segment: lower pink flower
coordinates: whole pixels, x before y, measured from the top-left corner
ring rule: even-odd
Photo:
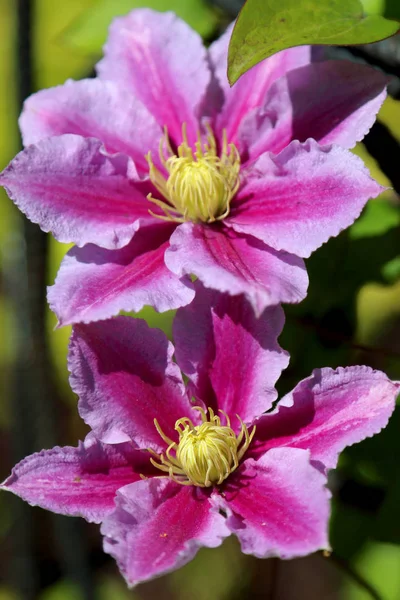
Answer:
[[[175,321],[176,361],[190,381],[185,388],[179,368],[172,360],[173,348],[161,331],[149,329],[145,322],[127,317],[74,327],[69,356],[72,389],[79,395],[79,412],[92,431],[78,447],[55,448],[35,454],[20,462],[2,486],[30,503],[62,514],[85,517],[88,521],[101,522],[105,551],[114,556],[130,587],[177,568],[191,560],[201,546],[216,547],[233,532],[239,538],[243,552],[262,557],[292,558],[330,547],[327,533],[330,508],[325,470],[335,467],[340,450],[380,431],[388,423],[400,387],[380,372],[362,366],[316,370],[271,410],[276,397],[275,383],[289,358],[276,342],[283,325],[283,313],[280,307],[267,308],[259,320],[243,297],[237,299],[198,287],[193,304],[179,310]]]

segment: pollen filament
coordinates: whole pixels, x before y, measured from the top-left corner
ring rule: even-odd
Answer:
[[[239,185],[240,157],[236,146],[227,142],[226,132],[224,129],[221,153],[218,156],[216,141],[210,126],[207,127],[207,140],[203,144],[199,131],[194,150],[189,146],[185,123],[182,127],[183,142],[178,147],[176,155],[173,151],[169,139],[167,129],[160,141],[159,152],[160,161],[168,175],[167,179],[154,164],[150,151],[145,157],[149,165],[149,177],[153,184],[164,198],[158,199],[149,194],[146,199],[162,209],[164,215],[157,214],[149,210],[152,215],[164,220],[176,222],[183,222],[187,221],[211,223],[225,218],[229,213],[231,200],[238,190]]]
[[[213,485],[219,485],[238,467],[240,461],[247,450],[253,438],[256,429],[254,425],[251,433],[237,414],[241,427],[241,431],[237,436],[231,427],[229,416],[220,410],[226,421],[225,425],[221,425],[221,418],[213,412],[211,408],[205,411],[200,407],[192,407],[201,413],[202,421],[201,425],[194,426],[190,418],[184,417],[176,421],[175,429],[179,434],[179,442],[176,443],[166,436],[154,418],[154,424],[161,437],[168,445],[166,452],[161,454],[149,449],[152,455],[151,462],[155,467],[166,473],[176,482],[183,485],[193,485],[201,487],[209,487]]]

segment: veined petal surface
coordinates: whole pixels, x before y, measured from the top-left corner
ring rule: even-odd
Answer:
[[[127,244],[140,226],[157,222],[149,213],[149,206],[142,183],[137,180],[136,168],[130,158],[122,154],[108,155],[99,140],[68,134],[45,139],[23,150],[0,175],[0,183],[23,213],[33,222],[39,224],[43,231],[52,233],[59,242],[72,242],[80,246],[90,242],[104,248],[117,249]]]
[[[106,250],[90,244],[80,248],[74,247],[67,254],[62,263],[54,285],[48,288],[48,300],[51,308],[58,317],[60,325],[82,322],[86,323],[108,318],[117,314],[122,310],[139,312],[145,305],[150,305],[160,312],[178,308],[191,302],[194,296],[193,286],[187,277],[180,279],[165,266],[164,255],[169,245],[168,240],[173,227],[160,223],[154,226],[138,231],[130,243],[122,249],[114,251]]]
[[[190,561],[201,547],[218,547],[230,533],[223,516],[211,507],[208,493],[199,488],[181,486],[165,478],[155,478],[127,486],[119,491],[117,498],[117,510],[101,525],[104,536],[104,549],[116,559],[119,567],[127,582],[131,586],[176,569]]]
[[[227,77],[227,59],[228,47],[233,28],[231,25],[219,39],[210,46],[209,53],[213,70],[223,92],[224,102],[222,109],[217,121],[218,130],[226,129],[228,140],[235,143],[237,139],[238,130],[244,117],[255,108],[263,105],[267,92],[274,82],[288,72],[309,63],[311,59],[311,51],[310,46],[306,46],[291,48],[275,54],[267,60],[263,61],[251,69],[238,80],[233,87],[230,87]]]
[[[250,451],[251,456],[261,456],[271,448],[286,446],[308,449],[311,453],[312,460],[320,462],[327,468],[335,468],[339,454],[344,448],[374,435],[386,426],[395,406],[396,397],[400,392],[400,384],[391,382],[385,374],[365,366],[352,366],[333,370],[329,368],[316,369],[310,377],[300,382],[293,391],[282,399],[274,413],[262,417],[257,422],[257,436]]]
[[[90,433],[84,442],[77,447],[56,447],[50,450],[43,450],[26,458],[16,465],[11,474],[1,487],[17,495],[33,506],[38,506],[57,513],[70,516],[80,516],[91,522],[100,522],[115,509],[115,496],[118,489],[140,479],[140,473],[148,472],[149,460],[146,454],[137,450],[133,450],[131,444],[107,445],[100,442]]]
[[[240,431],[240,424],[236,417],[237,413],[247,424],[270,408],[278,395],[274,386],[283,369],[287,367],[289,360],[288,354],[281,349],[277,341],[284,324],[284,315],[281,306],[268,307],[258,320],[251,306],[244,296],[234,297],[205,288],[197,281],[195,300],[188,306],[179,310],[174,321],[174,334],[176,359],[183,372],[190,378],[196,398],[201,398],[206,406],[212,407],[215,412],[221,409],[229,415],[234,429]]]
[[[85,79],[80,81],[67,81],[64,85],[42,90],[30,96],[25,102],[19,122],[25,146],[37,143],[47,137],[74,134],[84,137],[95,138],[102,142],[108,153],[123,153],[131,157],[141,175],[148,174],[148,166],[145,156],[151,150],[153,159],[158,165],[158,145],[163,132],[153,117],[138,99],[128,94],[112,82],[98,79]]]
[[[288,448],[277,448],[268,452],[256,461],[249,458],[229,480],[219,500],[219,508],[225,508],[230,516],[227,523],[231,530],[239,538],[243,552],[261,558],[276,556],[287,559],[306,555],[321,549],[328,549],[328,522],[330,513],[329,492],[326,488],[326,477],[309,463],[309,452]]]
[[[116,18],[111,25],[107,44],[104,49],[106,55],[96,67],[100,78],[117,82],[125,92],[135,95],[155,118],[161,127],[167,126],[171,138],[176,142],[181,143],[182,124],[186,123],[189,140],[194,143],[199,125],[200,111],[210,79],[210,71],[208,65],[206,52],[199,35],[171,12],[160,13],[147,9],[138,9],[123,17]]]
[[[86,325],[76,325],[71,336],[69,355],[70,384],[73,390],[79,397],[79,413],[93,430],[97,437],[105,443],[118,443],[131,441],[142,449],[151,447],[158,451],[165,449],[165,444],[153,424],[156,417],[165,434],[175,439],[177,435],[174,429],[176,420],[193,413],[189,400],[186,396],[179,369],[172,361],[173,347],[161,330],[149,328],[144,320],[121,316],[114,319]]]
[[[195,274],[206,287],[234,295],[244,294],[254,308],[256,315],[260,316],[266,307],[283,302],[299,302],[305,297],[308,284],[308,278],[302,258],[283,252],[277,252],[254,237],[239,234],[230,228],[216,226],[212,227],[189,223],[179,225],[171,237],[170,246],[165,255],[166,265],[180,277],[186,274]]]
[[[320,146],[311,139],[302,144],[295,140],[277,156],[267,153],[263,154],[256,162],[249,173],[246,181],[234,200],[230,214],[225,223],[239,232],[255,236],[276,250],[289,252],[306,258],[331,237],[336,235],[354,222],[369,199],[377,196],[385,189],[371,178],[361,159],[348,151],[337,146]]]
[[[253,161],[266,151],[278,153],[294,140],[304,142],[309,138],[313,138],[321,145],[336,144],[344,148],[351,148],[368,133],[385,98],[388,79],[383,73],[371,67],[343,60],[313,63],[291,71],[274,83],[267,93],[264,104],[250,112],[243,121],[238,134],[240,146],[247,159]]]

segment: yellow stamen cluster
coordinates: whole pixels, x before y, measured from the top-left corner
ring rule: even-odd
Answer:
[[[249,430],[238,416],[241,426],[241,432],[236,436],[230,425],[230,418],[222,411],[227,423],[222,426],[220,417],[214,414],[212,409],[208,408],[209,417],[201,407],[193,407],[202,415],[202,424],[195,426],[188,417],[180,418],[175,425],[175,429],[179,434],[179,442],[175,443],[163,433],[156,419],[154,421],[157,430],[161,437],[168,445],[165,455],[149,450],[154,455],[150,460],[155,467],[167,473],[176,482],[183,485],[193,485],[201,487],[209,487],[213,485],[220,485],[238,466],[240,461],[250,444],[255,432],[255,426],[249,434]]]
[[[168,175],[167,179],[154,165],[150,151],[146,157],[149,167],[149,178],[163,197],[162,201],[149,194],[146,198],[163,210],[164,216],[150,212],[155,216],[164,220],[176,222],[192,221],[197,222],[212,222],[224,219],[229,213],[231,200],[238,190],[239,185],[240,157],[237,149],[234,144],[228,144],[225,131],[220,155],[217,154],[217,148],[215,138],[209,126],[206,142],[202,142],[200,132],[195,147],[195,151],[189,146],[185,124],[182,128],[183,141],[177,150],[177,155],[172,150],[167,131],[161,140],[159,150],[160,160]]]

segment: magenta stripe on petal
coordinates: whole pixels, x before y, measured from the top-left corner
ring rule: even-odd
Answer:
[[[252,110],[263,105],[267,91],[275,81],[291,70],[309,63],[311,56],[310,46],[306,46],[291,48],[275,54],[257,65],[244,74],[231,88],[227,78],[227,55],[228,45],[232,32],[230,27],[223,36],[210,46],[210,56],[217,78],[224,93],[225,101],[221,113],[218,118],[218,125],[219,129],[225,128],[229,142],[236,142],[238,130],[244,117]]]
[[[93,137],[103,142],[107,152],[114,153],[121,152],[131,157],[141,174],[148,174],[148,166],[145,156],[151,150],[154,162],[158,160],[158,146],[162,133],[161,128],[140,101],[111,82],[98,79],[87,79],[79,81],[68,81],[63,85],[40,91],[26,99],[19,122],[25,146],[36,143],[45,138],[69,133],[87,137]]]
[[[190,140],[194,142],[199,125],[200,109],[210,77],[206,54],[200,36],[172,13],[160,13],[146,9],[138,9],[123,17],[115,19],[110,28],[109,38],[105,48],[105,56],[97,67],[100,78],[117,82],[124,92],[133,94],[140,99],[162,128],[166,125],[173,140],[180,143],[182,124],[186,123]]]
[[[117,510],[101,525],[104,536],[104,549],[116,559],[119,567],[128,584],[132,586],[181,567],[192,559],[200,547],[218,547],[230,533],[225,523],[225,518],[212,509],[208,498],[209,494],[200,488],[180,486],[167,478],[155,478],[150,480],[138,482],[119,491],[117,499]]]
[[[279,347],[277,340],[284,323],[284,315],[281,306],[268,307],[258,320],[251,306],[244,296],[234,297],[206,289],[197,282],[195,299],[189,306],[178,310],[174,323],[174,337],[176,348],[176,358],[179,365],[192,382],[194,395],[216,411],[220,408],[229,415],[234,428],[241,429],[236,414],[244,421],[249,422],[270,408],[277,395],[275,384],[283,369],[287,367],[289,361],[288,354]]]
[[[104,445],[91,434],[76,448],[72,447],[56,448],[45,450],[27,457],[15,466],[9,478],[2,484],[2,488],[12,492],[34,506],[39,506],[53,512],[70,516],[80,516],[89,521],[100,522],[115,509],[115,497],[118,489],[140,479],[140,473],[148,473],[149,455],[132,449],[131,444],[120,444],[116,446]]]
[[[265,152],[279,153],[293,140],[304,142],[311,137],[322,145],[335,143],[345,148],[351,148],[366,135],[375,120],[376,115],[386,96],[387,77],[379,71],[367,66],[342,60],[314,63],[292,71],[275,82],[266,95],[265,102],[255,110],[251,111],[242,122],[238,136],[243,155],[252,162]]]
[[[43,231],[50,232],[61,242],[72,242],[82,246],[87,243],[94,243],[104,248],[117,249],[128,243],[141,224],[149,224],[157,221],[149,213],[149,204],[139,183],[129,179],[130,174],[135,175],[134,163],[125,155],[107,155],[100,141],[69,134],[45,139],[19,153],[0,176],[0,183],[22,212],[33,222],[39,224]]]
[[[171,245],[165,256],[166,265],[179,276],[192,273],[198,277],[205,286],[233,295],[244,294],[250,302],[258,316],[269,306],[284,302],[298,302],[305,297],[308,283],[308,279],[304,264],[301,258],[290,254],[277,252],[253,237],[238,234],[228,228],[186,223],[177,228],[170,240]]]
[[[334,370],[327,368],[314,370],[312,376],[300,382],[292,392],[283,398],[274,414],[266,415],[257,421],[257,434],[250,451],[252,456],[259,456],[271,448],[286,446],[309,449],[313,460],[322,462],[327,468],[335,468],[338,455],[345,447],[358,442],[377,433],[386,426],[395,406],[395,400],[400,391],[400,384],[392,383],[385,374],[365,366],[354,366]]]
[[[140,448],[165,449],[165,444],[154,427],[154,418],[158,420],[165,434],[173,438],[177,437],[174,427],[177,420],[193,413],[189,400],[186,395],[179,369],[172,361],[173,348],[163,332],[157,329],[150,329],[144,320],[121,316],[111,320],[85,325],[75,325],[71,339],[69,355],[70,384],[73,390],[79,397],[79,412],[100,440],[106,443],[118,443],[132,441]]]
[[[240,540],[242,551],[260,558],[275,556],[288,559],[306,555],[321,549],[329,549],[328,534],[328,523],[330,512],[330,494],[326,488],[326,477],[309,463],[309,452],[288,448],[277,448],[268,452],[257,461],[248,459],[228,481],[218,501],[220,508],[225,508],[230,514],[227,524]]]
[[[80,248],[73,248],[67,254],[62,263],[54,285],[48,289],[48,299],[50,306],[57,316],[61,325],[82,322],[86,323],[114,316],[122,310],[139,312],[145,305],[150,305],[160,312],[174,309],[187,304],[194,298],[194,292],[190,280],[186,277],[180,279],[165,266],[164,255],[167,248],[171,227],[160,223],[155,226],[140,230],[129,244],[120,250],[110,251],[91,245]]]
[[[311,139],[302,144],[295,140],[277,156],[266,153],[259,158],[249,171],[247,180],[232,204],[231,212],[225,223],[239,232],[255,236],[273,248],[290,252],[303,257],[307,257],[322,244],[353,223],[369,199],[377,196],[385,189],[372,179],[361,159],[346,150],[336,146],[320,146]]]
[[[388,77],[378,70],[368,66],[344,60],[315,63],[288,73],[287,84],[293,110],[293,128],[292,139],[303,141],[311,137],[321,144],[330,144],[334,143],[346,148],[351,148],[364,137],[371,127],[386,96],[386,87],[389,81]]]

